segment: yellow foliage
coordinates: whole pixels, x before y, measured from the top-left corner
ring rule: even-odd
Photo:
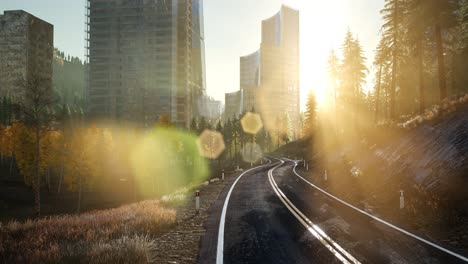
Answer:
[[[20,123],[14,123],[12,127],[14,150],[17,165],[20,171],[24,178],[26,185],[31,186],[33,183],[33,178],[35,174],[36,148],[35,150],[36,138],[33,130]],[[40,164],[39,173],[42,174],[44,173],[43,167],[44,168],[42,160],[40,160]]]
[[[65,163],[66,171],[64,182],[70,190],[77,191],[81,180],[81,186],[88,186],[91,184],[96,171],[97,166],[100,160],[96,160],[94,155],[97,138],[97,130],[93,128],[87,129],[80,128],[75,130],[67,149],[67,154]]]
[[[12,157],[14,149],[13,148],[13,141],[12,126],[3,127],[3,125],[0,129],[0,154],[1,154],[8,157]]]

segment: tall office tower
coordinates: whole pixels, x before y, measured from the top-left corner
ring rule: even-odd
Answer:
[[[273,127],[277,119],[282,118],[286,112],[292,123],[296,122],[299,117],[300,106],[299,57],[299,11],[290,8],[286,6],[282,6],[280,11],[272,17],[266,20],[262,21],[262,41],[260,51],[260,73],[261,91],[258,99],[259,103],[260,111],[264,117],[267,126]]]
[[[192,0],[193,27],[192,36],[192,73],[193,87],[192,91],[193,111],[193,116],[200,117],[205,107],[206,100],[203,99],[206,98],[206,73],[205,54],[204,31],[204,27],[203,0]]]
[[[53,39],[53,25],[50,24],[22,10],[16,10],[14,11],[5,11],[3,15],[0,15],[0,96],[10,96],[14,102],[18,102],[21,98],[23,91],[23,83],[34,78],[40,81],[40,84],[50,88],[52,94],[52,79]]]
[[[260,84],[260,50],[258,50],[251,54],[244,56],[240,58],[240,87],[242,91],[243,100],[243,107],[242,112],[246,112],[251,111],[255,109],[258,91]]]
[[[194,104],[204,81],[204,67],[196,65],[204,62],[202,0],[87,0],[86,14],[87,32],[87,55],[89,59],[87,92],[89,112],[97,118],[129,120],[150,126],[165,114],[178,126],[188,127],[195,108]]]
[[[226,120],[236,118],[240,115],[243,107],[242,106],[242,90],[238,90],[240,91],[225,94],[225,108],[224,119]]]

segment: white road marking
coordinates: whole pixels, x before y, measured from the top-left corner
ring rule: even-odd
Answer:
[[[281,160],[281,164],[278,165],[270,170],[269,169],[268,175],[270,183],[273,189],[279,198],[286,207],[305,228],[315,237],[337,258],[343,263],[350,263],[359,264],[360,262],[350,254],[344,250],[341,246],[332,239],[322,230],[303,214],[285,195],[280,189],[274,179],[273,175],[273,171],[285,162]]]
[[[323,190],[317,186],[313,184],[304,178],[296,172],[297,162],[293,168],[294,174],[305,182],[309,185],[331,198],[357,211],[383,224],[393,229],[405,234],[433,247],[453,256],[468,263],[468,258],[461,255],[443,247],[436,244],[407,231],[388,222],[379,218],[360,209],[342,200]]]
[[[271,160],[267,163],[267,164],[250,169],[244,172],[240,175],[238,177],[232,185],[226,197],[223,208],[220,220],[218,235],[217,252],[216,263],[219,264],[223,264],[223,260],[224,254],[223,255],[224,247],[224,235],[225,221],[227,209],[230,197],[232,193],[234,188],[239,180],[247,173],[252,171],[266,166],[270,164]]]

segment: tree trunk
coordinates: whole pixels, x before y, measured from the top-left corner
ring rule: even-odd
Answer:
[[[10,165],[9,172],[11,178],[12,176],[13,170],[13,166],[15,158],[15,154],[14,156],[13,154],[10,160]]]
[[[438,22],[435,26],[435,34],[437,45],[438,67],[439,77],[440,99],[441,101],[447,97],[446,75],[445,68],[444,50],[442,36],[442,32],[441,27],[439,23]]]
[[[398,1],[395,1],[394,16],[394,23],[393,42],[392,63],[392,76],[390,94],[390,118],[394,121],[396,117],[395,108],[396,101],[395,103],[396,97],[396,83],[397,53],[398,33],[397,35],[398,25]]]
[[[417,46],[418,52],[417,50],[418,55],[418,59],[419,83],[419,87],[420,97],[419,102],[420,100],[420,105],[419,110],[420,114],[423,114],[425,110],[425,95],[424,76],[424,72],[423,53],[422,44],[422,40],[421,38],[418,42],[418,48]]]
[[[81,208],[82,191],[82,180],[81,176],[78,176],[78,193],[77,210],[77,214],[80,214]]]
[[[380,104],[381,83],[382,71],[382,69],[383,65],[381,64],[379,68],[378,77],[378,82],[376,92],[376,96],[375,101],[376,99],[375,114],[374,121],[376,125],[378,123],[378,119]]]
[[[396,86],[396,55],[393,55],[392,64],[392,76],[390,94],[390,119],[395,120],[396,115],[395,112]]]
[[[337,92],[336,81],[334,77],[333,80],[333,85],[334,95],[335,111],[335,131],[338,131],[338,111],[337,96]]]
[[[34,171],[35,169],[33,184],[34,188],[35,200],[35,204],[34,208],[36,216],[40,218],[40,211],[41,207],[40,202],[41,202],[40,197],[40,183],[41,185],[40,178],[40,129],[38,124],[37,123],[35,131],[36,137],[36,153],[35,166]]]
[[[48,167],[47,170],[47,179],[46,177],[47,183],[47,190],[49,194],[51,192],[51,188],[50,175],[50,167]]]
[[[61,170],[60,173],[58,186],[57,193],[60,193],[61,192],[61,188],[63,180],[65,169],[64,160],[61,166]]]

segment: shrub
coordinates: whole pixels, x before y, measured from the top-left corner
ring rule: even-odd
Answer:
[[[115,263],[126,263],[117,261],[130,254],[143,262],[131,261],[135,263],[148,263],[151,259],[153,245],[149,236],[161,233],[175,223],[176,215],[174,210],[163,207],[159,201],[145,201],[140,203],[123,206],[119,208],[92,212],[79,215],[69,215],[32,220],[21,223],[17,221],[12,221],[0,227],[0,259],[6,260],[6,262],[33,263],[82,262],[90,254],[94,256],[100,256],[96,259],[107,259],[109,254],[115,256]],[[110,253],[111,249],[120,251]],[[92,260],[88,259],[84,264]]]
[[[136,263],[151,263],[154,258],[155,242],[146,236],[137,236],[139,235],[131,237],[125,236],[119,239],[108,242],[104,242],[102,241],[93,245],[88,254],[88,263],[93,264],[102,264],[111,263],[115,264]]]

